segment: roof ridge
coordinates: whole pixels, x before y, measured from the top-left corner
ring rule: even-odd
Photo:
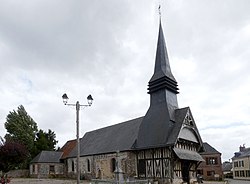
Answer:
[[[87,133],[91,133],[97,131],[98,131],[112,127],[113,127],[126,123],[131,122],[135,120],[143,118],[145,116],[140,116],[142,117],[135,118],[121,122],[116,124],[110,125],[103,127],[93,130],[86,132],[85,136]]]

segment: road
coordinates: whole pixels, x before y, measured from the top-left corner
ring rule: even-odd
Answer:
[[[10,184],[76,184],[76,181],[74,180],[66,180],[48,179],[31,179],[33,178],[25,179],[16,179],[12,178]],[[250,184],[250,181],[236,180],[234,180],[230,179],[229,181],[228,179],[228,184]],[[224,182],[212,182],[204,181],[204,183],[202,184],[224,184]],[[88,184],[91,182],[85,181],[81,181],[81,184]]]
[[[228,179],[228,184],[250,184],[250,181],[240,180],[234,180],[230,179],[229,181]]]

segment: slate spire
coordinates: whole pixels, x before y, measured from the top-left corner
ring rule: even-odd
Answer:
[[[143,119],[141,124],[139,128],[138,135],[135,146],[136,149],[144,149],[162,146],[166,146],[171,135],[172,129],[174,127],[175,119],[175,110],[178,109],[177,96],[178,92],[177,83],[171,71],[169,61],[168,55],[163,32],[161,22],[160,20],[158,38],[156,54],[155,61],[155,66],[153,75],[149,82],[148,87],[148,92],[150,95],[150,106],[146,114]]]
[[[176,94],[178,94],[177,82],[176,81],[171,71],[167,50],[165,42],[165,40],[161,24],[161,20],[160,22],[157,47],[155,62],[154,74],[153,75],[149,82],[149,89],[148,87],[149,93],[148,91],[149,94],[153,93],[153,92],[161,89],[166,88]]]

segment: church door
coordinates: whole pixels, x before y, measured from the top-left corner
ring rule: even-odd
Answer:
[[[189,179],[189,172],[190,162],[186,160],[183,160],[182,163],[182,175],[183,181],[188,183],[189,184],[190,184]]]

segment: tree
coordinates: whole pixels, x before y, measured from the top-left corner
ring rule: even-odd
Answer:
[[[34,151],[34,155],[36,155],[42,151],[43,150],[50,151],[54,151],[55,149],[55,147],[58,141],[56,139],[56,135],[53,131],[49,129],[48,132],[46,132],[40,129],[36,135]]]
[[[9,112],[6,119],[5,126],[7,133],[5,136],[6,141],[10,141],[17,142],[17,141],[26,146],[29,152],[31,152],[34,146],[34,144],[35,136],[38,130],[37,125],[37,124],[28,114],[25,109],[21,104],[16,111],[14,109],[13,112]]]
[[[5,125],[7,132],[5,136],[5,141],[0,136],[0,146],[2,150],[1,152],[1,159],[6,161],[7,165],[8,167],[5,165],[0,167],[4,167],[4,169],[13,169],[14,166],[20,168],[27,168],[29,161],[33,158],[39,153],[43,150],[51,151],[54,150],[57,143],[56,136],[55,132],[49,129],[48,132],[46,132],[40,129],[38,132],[38,127],[36,122],[29,116],[24,107],[21,104],[16,111],[14,110],[7,115]],[[13,152],[13,148],[15,150],[21,150]],[[20,159],[16,158],[19,154]],[[27,150],[27,155],[26,153],[24,150]],[[0,161],[0,166],[1,164],[1,160]],[[9,154],[14,153],[16,154]]]
[[[11,141],[7,141],[3,143],[5,144],[0,145],[0,170],[6,172],[13,169],[18,168],[26,168],[27,164],[27,158],[29,157],[29,153],[25,146],[22,144],[18,142]]]

